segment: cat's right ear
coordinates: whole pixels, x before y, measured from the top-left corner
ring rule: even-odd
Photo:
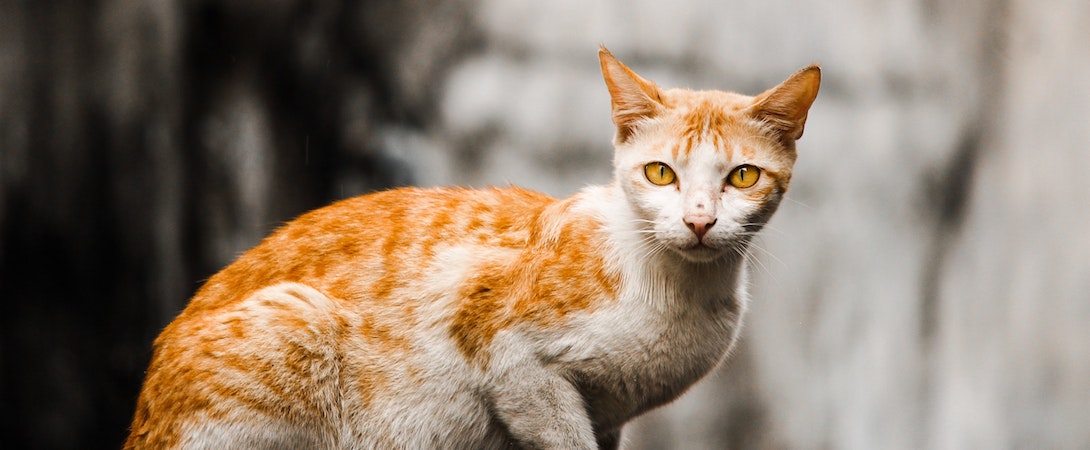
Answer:
[[[612,118],[617,130],[615,137],[615,143],[624,143],[630,138],[641,121],[655,116],[663,106],[660,89],[652,81],[644,79],[616,59],[610,51],[603,46],[599,46],[599,57],[603,76],[611,97],[612,113]]]

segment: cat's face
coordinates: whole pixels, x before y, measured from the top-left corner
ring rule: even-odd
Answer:
[[[717,110],[687,110],[675,111],[645,125],[645,129],[636,132],[630,142],[619,144],[615,158],[616,178],[626,193],[626,197],[641,222],[641,230],[658,243],[692,261],[711,261],[734,249],[741,249],[751,236],[772,216],[788,186],[795,157],[794,152],[782,148],[775,142],[760,136],[760,126],[742,121],[720,130],[700,130],[703,115],[717,115]],[[681,129],[693,129],[691,134],[680,133]]]
[[[788,187],[796,155],[794,142],[801,134],[807,111],[817,92],[821,72],[813,66],[797,73],[782,84],[756,97],[716,91],[663,90],[629,70],[603,49],[601,53],[603,72],[613,100],[614,121],[617,126],[615,164],[615,177],[637,217],[637,227],[648,241],[694,262],[711,262],[731,252],[741,252],[749,240],[772,216]]]

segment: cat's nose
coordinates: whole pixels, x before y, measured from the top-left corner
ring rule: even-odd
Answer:
[[[695,217],[690,217],[683,219],[688,228],[692,230],[697,237],[698,241],[702,241],[707,232],[717,221],[715,217],[697,216]]]

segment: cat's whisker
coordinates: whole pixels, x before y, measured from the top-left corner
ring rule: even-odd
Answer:
[[[644,240],[644,254],[643,258],[648,259],[657,257],[661,254],[667,250],[666,246],[654,240],[649,238]]]
[[[645,258],[649,255],[655,251],[657,244],[652,236],[644,234],[639,237],[639,245],[638,250],[641,258]]]
[[[734,235],[746,237],[758,236],[762,234],[761,232],[757,231],[739,231],[733,233]]]
[[[774,271],[771,270],[761,257],[755,254],[747,252],[747,260],[752,266],[757,267],[766,275],[770,278],[772,282],[778,285],[782,284],[780,280],[776,275]],[[781,266],[789,270],[789,266],[783,261],[771,252],[756,243],[751,243],[749,247],[766,255]]]
[[[751,227],[756,226],[761,227],[761,230],[769,230],[780,234],[784,234],[784,232],[776,227],[772,226],[767,223],[744,223],[739,225],[742,227]],[[756,234],[760,231],[743,231],[746,233]]]
[[[756,243],[751,243],[750,246],[766,255],[780,265],[786,270],[790,270],[790,267],[784,261],[779,258],[773,253],[767,250],[767,249]]]
[[[648,247],[650,247],[650,251],[648,254],[648,258],[656,257],[668,251],[667,246],[656,240],[652,238],[648,238],[647,243]]]
[[[775,284],[780,284],[779,280],[773,272],[759,258],[745,250],[738,249],[738,251],[749,266],[756,268],[760,272],[768,276]]]
[[[798,205],[811,210],[813,209],[813,207],[803,202],[796,200],[793,198],[788,196],[784,196],[783,199],[785,201],[791,202]]]

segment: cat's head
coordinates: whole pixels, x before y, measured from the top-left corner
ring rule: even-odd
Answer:
[[[599,53],[603,75],[612,100],[612,116],[615,126],[615,180],[621,187],[637,218],[639,230],[651,241],[675,252],[690,261],[709,262],[742,249],[770,218],[788,188],[796,155],[795,141],[802,136],[808,110],[817,95],[820,82],[820,69],[815,64],[800,70],[779,85],[754,97],[719,91],[693,91],[685,89],[663,89],[629,69],[602,46]]]

